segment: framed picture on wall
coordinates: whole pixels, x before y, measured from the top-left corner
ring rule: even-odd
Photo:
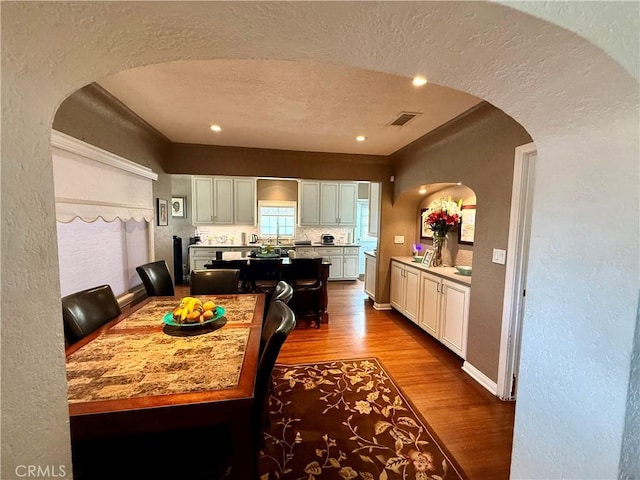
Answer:
[[[157,198],[157,226],[168,226],[168,203],[166,199]]]
[[[461,219],[459,224],[458,237],[458,244],[473,245],[474,241],[475,221],[476,205],[463,205],[461,208]]]
[[[433,232],[429,226],[424,223],[423,218],[423,214],[428,210],[426,209],[421,209],[420,212],[419,222],[420,224],[420,232],[421,232],[420,236],[421,238],[425,238],[432,239],[433,237]]]
[[[186,218],[186,197],[182,196],[172,197],[171,202],[171,216],[173,217]]]

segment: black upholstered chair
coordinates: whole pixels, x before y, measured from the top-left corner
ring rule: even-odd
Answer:
[[[261,293],[267,293],[270,301],[270,297],[273,293],[278,283],[282,278],[282,262],[279,257],[274,259],[251,259],[249,263],[249,279],[251,286],[251,291]]]
[[[300,316],[312,312],[315,316],[316,328],[320,328],[323,289],[322,272],[322,258],[299,258],[291,259],[291,265],[290,272],[293,290],[293,297],[290,303],[292,309]]]
[[[135,267],[142,281],[148,296],[173,296],[175,293],[173,281],[167,265],[164,260],[160,260]]]
[[[268,399],[271,388],[273,369],[282,346],[289,335],[295,329],[296,321],[294,312],[281,300],[277,300],[271,309],[275,328],[268,330],[264,347],[260,355],[255,386],[254,403],[254,408],[252,422],[254,432],[255,464],[258,465],[257,457],[260,447],[264,445],[264,429],[268,424]]]
[[[118,316],[121,312],[119,305],[109,284],[108,284],[70,294],[62,298],[62,308],[65,336],[69,344],[73,344],[84,337]]]
[[[207,269],[235,269],[239,270],[239,285],[238,290],[242,293],[250,292],[251,288],[249,277],[249,266],[247,260],[237,259],[232,260],[212,260],[203,266]]]
[[[191,272],[190,283],[190,295],[196,295],[233,294],[238,293],[239,277],[239,269],[208,269],[206,270],[195,270]]]
[[[270,300],[265,309],[263,317],[263,320],[266,321],[269,311],[273,305],[276,300],[280,300],[287,304],[289,303],[293,295],[293,288],[290,283],[284,280],[280,280],[277,284],[271,296]],[[265,323],[263,322],[263,328]]]

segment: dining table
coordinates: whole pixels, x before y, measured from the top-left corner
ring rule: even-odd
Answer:
[[[232,449],[232,468],[239,478],[251,478],[254,471],[254,456],[246,453],[254,448],[251,421],[265,298],[264,293],[198,296],[203,303],[211,299],[217,306],[215,318],[202,325],[175,325],[170,313],[180,305],[181,297],[149,297],[86,337],[66,349],[66,363],[70,424],[72,441],[77,441],[196,428],[225,424],[230,426]]]

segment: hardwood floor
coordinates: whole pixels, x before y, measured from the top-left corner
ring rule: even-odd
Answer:
[[[515,403],[502,401],[491,394],[461,370],[462,360],[395,311],[376,311],[364,293],[362,281],[348,282],[330,282],[329,287],[329,324],[323,324],[320,329],[315,329],[304,319],[300,319],[296,329],[287,339],[278,358],[279,363],[296,363],[366,357],[377,357],[426,420],[472,480],[509,479]]]

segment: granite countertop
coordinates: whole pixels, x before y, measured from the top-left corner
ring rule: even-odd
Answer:
[[[377,256],[375,252],[371,251],[365,251],[364,254],[375,258]]]
[[[472,277],[459,274],[455,267],[446,266],[440,267],[426,267],[419,263],[414,261],[413,257],[409,256],[395,256],[390,258],[415,268],[426,271],[451,280],[468,285],[471,285],[472,281]]]

